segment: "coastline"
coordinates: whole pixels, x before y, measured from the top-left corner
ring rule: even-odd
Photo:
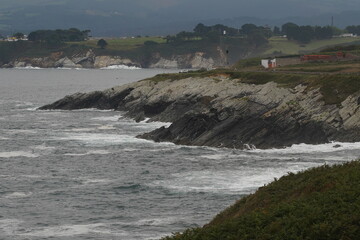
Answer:
[[[205,77],[188,77],[185,72],[183,79],[180,74],[176,75],[181,79],[171,79],[175,76],[156,77],[102,91],[97,91],[89,93],[78,93],[64,98],[52,104],[41,107],[40,109],[64,109],[68,110],[86,108],[112,109],[126,111],[126,116],[141,121],[148,117],[152,121],[172,122],[171,126],[167,128],[163,127],[138,137],[161,142],[165,141],[183,145],[222,147],[244,149],[259,148],[263,149],[287,147],[296,144],[304,143],[309,144],[319,144],[333,141],[348,142],[355,142],[360,141],[360,111],[359,105],[360,91],[350,94],[337,104],[329,104],[324,101],[324,97],[318,87],[313,89],[303,84],[299,84],[293,87],[283,87],[272,81],[262,84],[249,83],[240,78],[233,79],[225,75],[220,75]]]

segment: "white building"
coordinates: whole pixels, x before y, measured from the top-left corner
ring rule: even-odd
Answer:
[[[277,66],[276,61],[276,59],[263,59],[262,61],[261,59],[261,64],[264,68],[268,69],[271,68],[275,68]]]

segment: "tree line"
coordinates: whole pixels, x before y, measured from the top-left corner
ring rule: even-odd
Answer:
[[[192,32],[183,31],[175,35],[165,37],[167,43],[180,43],[184,41],[201,40],[206,40],[212,42],[219,42],[223,38],[243,38],[248,40],[252,42],[256,45],[261,45],[267,43],[267,39],[272,36],[272,31],[269,27],[257,26],[253,24],[245,24],[239,29],[230,27],[220,24],[209,26],[199,23],[193,30]]]
[[[28,36],[28,40],[30,41],[37,42],[44,42],[50,45],[57,45],[66,42],[74,42],[83,41],[87,40],[89,36],[90,30],[86,30],[82,31],[76,28],[71,28],[67,30],[60,29],[54,30],[39,30],[31,32]]]
[[[192,32],[183,31],[175,35],[171,36],[170,35],[165,38],[168,43],[205,39],[214,41],[218,41],[220,37],[238,37],[247,38],[256,42],[260,45],[268,41],[266,40],[273,36],[286,36],[288,40],[293,40],[302,43],[308,43],[314,40],[318,40],[331,39],[334,35],[338,35],[342,33],[351,33],[356,35],[360,35],[360,25],[356,26],[349,26],[342,30],[331,26],[320,26],[300,25],[290,22],[284,24],[280,27],[276,26],[272,28],[265,26],[259,26],[250,23],[242,25],[241,28],[234,28],[219,24],[211,26],[207,26],[201,23],[200,23],[194,28]]]

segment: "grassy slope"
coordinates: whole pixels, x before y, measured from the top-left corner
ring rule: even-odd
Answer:
[[[346,44],[355,43],[360,41],[360,38],[335,38],[327,40],[312,41],[311,43],[307,44],[300,44],[296,42],[292,41],[288,41],[286,38],[274,37],[269,39],[269,42],[270,48],[265,51],[263,55],[270,55],[275,53],[276,54],[282,54],[287,55],[298,54],[304,52],[313,52],[325,47],[330,46],[342,44]]]
[[[323,96],[323,100],[328,104],[339,104],[350,95],[360,90],[360,75],[356,73],[350,74],[326,74],[298,73],[278,72],[242,71],[231,69],[217,69],[209,71],[192,71],[183,73],[169,74],[159,74],[149,79],[156,82],[170,79],[175,80],[183,79],[191,77],[215,77],[219,75],[225,75],[231,79],[235,79],[240,82],[252,84],[264,84],[268,82],[276,82],[282,87],[294,87],[300,84],[306,85],[308,90],[309,89],[319,88]]]
[[[332,167],[324,166],[296,174],[291,173],[261,188],[257,192],[242,199],[218,215],[207,225],[202,228],[190,229],[181,234],[178,233],[163,239],[170,240],[209,240],[262,239],[318,239],[350,239],[360,239],[360,162],[356,161]]]

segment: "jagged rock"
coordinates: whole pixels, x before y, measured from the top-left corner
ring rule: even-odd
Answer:
[[[27,65],[27,63],[22,61],[15,61],[14,63],[14,67],[26,67]]]
[[[158,62],[155,63],[150,65],[149,67],[152,68],[158,68],[171,69],[175,69],[179,68],[178,62],[175,60],[169,60],[164,58],[160,58]]]
[[[113,56],[115,57],[109,56],[96,56],[94,62],[94,67],[97,68],[102,68],[117,65],[127,65],[138,66],[138,64],[126,58],[122,58],[118,56]]]
[[[56,62],[55,61],[54,67],[73,68],[82,68],[82,66],[78,64],[76,64],[71,60],[67,57],[63,57],[65,58],[62,58]]]
[[[199,69],[203,68],[208,69],[214,68],[215,62],[212,58],[205,58],[204,53],[200,52],[197,52],[193,54],[179,55],[175,55],[167,59],[162,57],[159,55],[154,57],[155,59],[149,66],[149,68],[164,68],[169,69],[180,68]]]
[[[159,141],[169,141],[179,144],[236,148],[263,148],[282,147],[300,143],[318,144],[335,140],[340,141],[360,141],[360,111],[359,104],[360,92],[355,93],[342,102],[341,106],[335,105],[327,105],[323,102],[321,93],[318,89],[306,90],[306,87],[300,85],[292,89],[279,87],[276,83],[271,82],[261,85],[246,84],[236,79],[229,79],[225,77],[190,78],[174,81],[170,80],[158,81],[147,80],[112,88],[101,92],[97,91],[91,93],[68,96],[50,105],[41,108],[48,109],[58,108],[62,109],[95,108],[127,111],[127,116],[140,121],[147,117],[152,121],[172,122],[171,127],[158,129],[139,137]]]

